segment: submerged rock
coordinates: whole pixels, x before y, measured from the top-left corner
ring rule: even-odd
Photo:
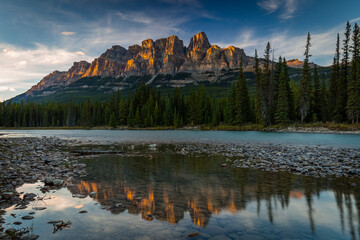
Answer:
[[[35,240],[39,238],[40,236],[39,235],[31,234],[30,235],[24,236],[19,239],[22,240]]]

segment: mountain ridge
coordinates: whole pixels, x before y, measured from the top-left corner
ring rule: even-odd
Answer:
[[[142,41],[141,46],[136,44],[129,46],[127,49],[119,45],[114,45],[92,61],[91,63],[84,61],[74,62],[72,67],[67,71],[55,71],[47,75],[37,84],[31,87],[28,91],[13,98],[14,100],[19,101],[34,97],[45,97],[72,86],[76,82],[80,79],[84,78],[99,77],[104,78],[109,77],[115,81],[96,86],[100,90],[107,86],[107,92],[114,90],[128,88],[134,85],[139,79],[143,79],[147,75],[148,83],[158,87],[165,86],[173,87],[178,85],[179,87],[202,82],[220,82],[233,81],[236,77],[240,63],[240,59],[243,59],[244,71],[249,72],[254,72],[254,58],[246,55],[243,49],[233,46],[222,48],[216,45],[211,45],[205,33],[201,32],[192,36],[188,46],[184,45],[183,41],[174,35],[168,37],[155,40],[149,39]],[[289,60],[287,64],[295,63],[295,68],[299,68],[300,61]],[[81,86],[88,89],[89,84]]]

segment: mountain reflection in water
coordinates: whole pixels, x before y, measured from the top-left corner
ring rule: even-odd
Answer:
[[[225,211],[231,215],[245,215],[252,211],[256,212],[258,218],[266,218],[269,223],[288,222],[289,226],[296,220],[308,226],[312,234],[316,234],[316,227],[320,225],[330,228],[337,225],[341,227],[341,231],[355,239],[359,238],[360,230],[360,190],[358,180],[340,179],[319,179],[294,175],[286,173],[271,173],[246,169],[220,168],[222,161],[214,157],[191,157],[178,155],[170,153],[155,153],[151,157],[143,156],[97,156],[83,160],[87,165],[88,175],[68,189],[74,194],[88,194],[92,192],[97,192],[96,201],[113,214],[119,214],[126,211],[132,214],[141,214],[142,218],[148,220],[156,219],[176,224],[189,212],[193,223],[202,228],[206,228],[213,216]],[[290,203],[298,208],[295,216],[289,213]],[[256,208],[247,208],[250,203],[255,203]],[[320,216],[323,212],[332,217]]]

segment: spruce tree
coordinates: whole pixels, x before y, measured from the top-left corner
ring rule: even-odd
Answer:
[[[348,94],[347,111],[348,117],[350,121],[358,123],[360,116],[360,75],[359,71],[360,65],[360,31],[358,26],[355,22],[355,25],[353,29],[352,40],[353,43],[351,47],[352,56],[351,67],[351,72],[348,87]]]
[[[314,115],[312,120],[321,121],[322,118],[321,113],[321,95],[320,82],[317,67],[315,64],[314,69],[313,79],[314,81],[314,87],[313,96],[314,102],[313,107],[313,113]]]
[[[250,120],[250,102],[249,98],[247,85],[245,76],[243,72],[243,66],[242,57],[240,61],[240,66],[239,73],[236,84],[236,88],[235,107],[236,105],[234,124],[237,125],[242,125],[246,123]]]
[[[328,119],[328,97],[326,85],[325,80],[325,76],[323,75],[321,80],[320,97],[320,104],[321,120],[322,122],[326,122]]]
[[[263,123],[262,119],[261,106],[261,89],[260,84],[261,74],[261,70],[259,66],[259,61],[258,57],[257,50],[255,50],[255,67],[254,65],[255,81],[256,92],[255,101],[255,108],[256,122],[259,123]]]
[[[333,110],[333,120],[337,122],[342,122],[345,116],[345,103],[347,102],[344,102],[346,97],[346,86],[342,83],[340,71],[341,70],[340,65],[340,41],[339,34],[337,34],[336,52],[335,57],[335,63],[333,76],[332,80],[333,82],[333,86],[330,86],[335,89],[331,89],[332,93],[332,106],[331,106]]]
[[[311,37],[310,33],[308,33],[306,47],[304,55],[305,56],[304,63],[302,71],[302,77],[300,81],[299,98],[299,105],[300,119],[302,124],[305,121],[309,115],[311,108],[311,104],[312,84],[311,73],[309,63],[309,57],[311,57],[310,53],[311,41]]]
[[[260,103],[259,101],[263,122],[267,125],[271,125],[271,114],[272,110],[271,107],[273,103],[272,97],[271,82],[271,68],[270,64],[271,64],[270,58],[271,50],[271,46],[269,42],[268,42],[266,47],[264,56],[265,60],[264,69],[262,73],[261,72],[259,81],[260,95]]]
[[[117,124],[116,122],[116,118],[114,112],[113,112],[110,117],[109,126],[112,128],[116,128]]]
[[[277,106],[275,114],[275,122],[278,124],[285,124],[289,123],[289,104],[288,79],[286,75],[286,68],[283,64],[282,66],[281,73],[280,72],[279,81],[279,89],[278,93]]]

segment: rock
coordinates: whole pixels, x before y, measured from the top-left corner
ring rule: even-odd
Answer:
[[[51,224],[57,224],[63,222],[62,220],[55,220],[53,221],[49,221],[46,223]]]
[[[37,198],[37,195],[33,193],[28,193],[26,194],[22,197],[26,200],[33,200],[36,196]]]
[[[12,228],[10,228],[6,230],[5,233],[11,236],[14,236],[16,232],[16,229]]]
[[[25,216],[20,219],[24,220],[30,220],[34,218],[33,216]]]
[[[75,198],[86,198],[86,195],[80,194],[73,194],[72,197]]]
[[[93,192],[89,193],[89,196],[92,197],[92,198],[97,196],[97,193],[96,192]]]
[[[201,234],[198,232],[194,232],[189,234],[186,236],[190,238],[198,236]]]
[[[155,144],[150,144],[149,147],[150,150],[156,150],[157,145]]]
[[[45,178],[44,182],[45,186],[50,186],[54,185],[54,180],[56,180],[52,177],[48,177],[46,178]]]
[[[33,210],[40,211],[44,210],[47,208],[45,207],[33,207]]]
[[[56,186],[62,186],[64,183],[64,181],[59,179],[55,179],[54,181],[53,179],[53,185]]]
[[[21,240],[35,240],[39,238],[39,235],[31,234],[30,235],[24,236],[19,239]]]
[[[88,213],[88,211],[84,210],[83,210],[79,212],[81,214]]]
[[[6,199],[6,200],[11,198],[14,194],[13,192],[3,192],[2,195],[3,198]]]

